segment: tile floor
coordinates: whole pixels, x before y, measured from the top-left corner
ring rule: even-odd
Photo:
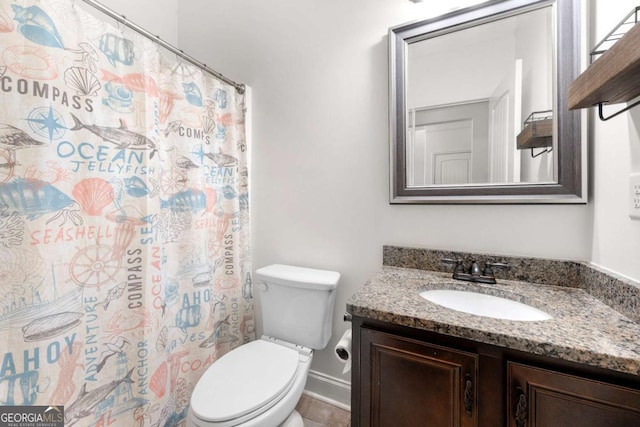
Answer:
[[[305,394],[303,394],[296,408],[303,418],[305,427],[350,427],[350,412],[332,405],[313,398]]]

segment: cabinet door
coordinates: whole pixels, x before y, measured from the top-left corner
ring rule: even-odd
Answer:
[[[399,427],[424,426],[435,427],[466,427],[477,426],[477,401],[476,397],[477,355],[363,328],[360,335],[361,355],[361,374],[360,378],[361,396],[360,426]]]
[[[623,427],[640,426],[640,391],[635,390],[583,378],[509,362],[508,367],[509,401],[507,407],[510,411],[508,427],[552,427],[569,426],[592,427]]]

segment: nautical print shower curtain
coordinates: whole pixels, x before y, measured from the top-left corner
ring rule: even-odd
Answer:
[[[64,405],[66,426],[175,426],[184,421],[192,389],[206,368],[225,353],[254,337],[249,248],[248,174],[244,125],[244,97],[233,87],[161,51],[157,44],[114,22],[98,19],[71,0],[26,1],[0,0],[0,405]]]

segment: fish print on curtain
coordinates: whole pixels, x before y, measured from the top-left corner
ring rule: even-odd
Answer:
[[[160,51],[155,43],[105,18],[100,20],[71,0],[25,1],[0,1],[0,405],[64,405],[66,426],[174,426],[184,422],[192,389],[204,370],[223,354],[255,337],[249,250],[248,174],[244,125],[244,97],[228,85]]]

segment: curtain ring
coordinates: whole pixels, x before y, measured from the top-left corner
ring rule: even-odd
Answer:
[[[159,52],[160,50],[161,45],[160,44],[161,38],[159,35],[155,35],[152,41],[156,47],[156,51]]]
[[[176,52],[175,53],[176,62],[171,68],[171,74],[174,74],[178,69],[183,67],[183,57],[179,54],[184,54],[183,50],[179,50],[180,53]],[[180,75],[182,75],[182,68],[180,71]]]
[[[121,35],[124,36],[124,32],[127,26],[127,19],[125,15],[120,15],[121,19],[118,19],[117,21],[119,30]]]

